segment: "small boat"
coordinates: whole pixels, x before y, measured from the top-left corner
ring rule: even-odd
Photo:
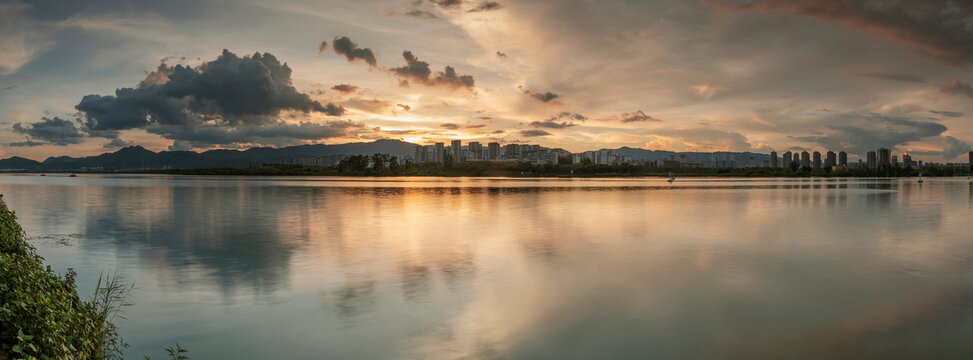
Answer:
[[[918,183],[921,184],[924,182],[921,172],[918,176]]]
[[[77,177],[77,175],[76,174],[72,174],[67,177]]]
[[[667,181],[670,183],[674,182],[675,178],[674,173],[670,171],[668,177]]]

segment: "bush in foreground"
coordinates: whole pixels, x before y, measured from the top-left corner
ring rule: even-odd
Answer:
[[[36,254],[35,248],[25,241],[25,233],[16,220],[14,213],[0,199],[0,359],[108,359],[121,358],[121,351],[125,346],[110,320],[117,314],[132,286],[122,285],[123,281],[117,276],[108,276],[99,281],[99,287],[90,300],[84,301],[79,298],[75,285],[75,274],[70,268],[62,278],[48,266],[43,266],[43,258]]]

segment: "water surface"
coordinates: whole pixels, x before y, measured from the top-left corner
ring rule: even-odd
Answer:
[[[928,179],[921,185],[910,179],[680,179],[670,186],[662,179],[284,178],[163,176],[42,176],[0,175],[0,190],[40,252],[56,270],[76,269],[82,292],[89,293],[100,272],[117,270],[136,281],[135,303],[118,326],[131,347],[126,355],[162,357],[162,349],[177,341],[196,359],[430,358],[435,359],[482,358],[547,359],[638,358],[706,359],[711,358],[971,358],[973,349],[973,183],[964,178]]]

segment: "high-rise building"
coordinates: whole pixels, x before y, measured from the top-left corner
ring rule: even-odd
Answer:
[[[782,167],[790,167],[791,163],[793,162],[792,159],[792,155],[791,151],[786,151],[783,155]]]
[[[838,154],[838,165],[841,166],[846,166],[848,165],[847,158],[847,153],[844,151],[840,151]]]
[[[887,167],[891,166],[891,154],[889,149],[885,148],[880,148],[878,151],[878,165],[883,167]]]
[[[898,155],[892,155],[891,159],[891,163],[892,167],[899,167]]]
[[[433,161],[443,162],[445,154],[444,143],[439,142],[434,144],[434,157]]]
[[[500,144],[497,142],[490,142],[489,144],[488,142],[487,160],[492,160],[490,161],[498,160],[501,154],[500,149]]]
[[[417,163],[421,163],[426,161],[425,158],[425,150],[423,146],[421,145],[416,145],[415,148],[414,161]]]
[[[463,151],[461,143],[461,140],[453,140],[451,142],[452,158],[454,162],[459,162],[464,161],[463,156]]]
[[[755,159],[752,155],[751,157],[749,157],[748,167],[755,167]]]
[[[811,162],[810,155],[807,151],[802,151],[801,156],[801,166],[804,167],[809,167],[811,166]]]
[[[468,151],[470,155],[470,159],[479,160],[484,160],[482,146],[479,142],[468,142]]]
[[[778,166],[778,155],[776,151],[771,151],[770,156],[770,161],[769,166],[772,168],[777,168]]]
[[[822,162],[821,152],[815,151],[813,153],[813,168],[821,168]]]
[[[826,155],[825,166],[827,168],[831,168],[837,165],[837,161],[836,154],[835,152],[829,150]]]
[[[914,165],[912,161],[911,155],[905,152],[902,156],[902,160],[904,168],[905,167],[910,168]]]
[[[968,155],[969,157],[968,161],[972,173],[973,171],[973,151],[970,151]]]
[[[869,151],[867,154],[867,166],[872,169],[873,169],[877,168],[877,161],[876,152],[874,151]]]

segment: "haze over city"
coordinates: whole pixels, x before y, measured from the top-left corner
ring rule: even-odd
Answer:
[[[0,157],[20,156],[38,160],[59,155],[94,155],[136,144],[151,150],[204,150],[397,139],[425,145],[458,139],[467,142],[531,143],[576,152],[625,146],[658,151],[847,151],[853,159],[882,147],[928,162],[964,161],[973,139],[971,4],[959,1],[605,1],[503,1],[435,0],[355,2],[297,1],[272,2],[174,1],[3,2],[0,14]]]

